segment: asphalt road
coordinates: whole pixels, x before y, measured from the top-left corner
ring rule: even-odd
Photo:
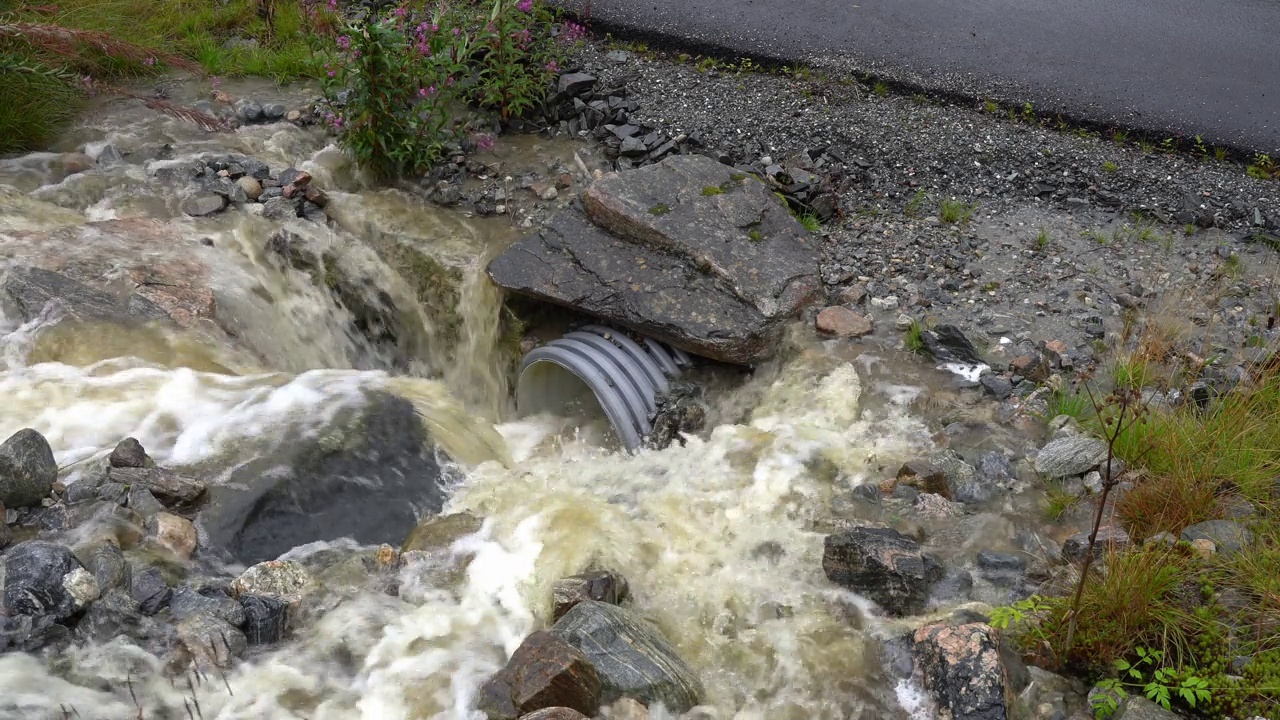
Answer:
[[[1138,129],[1165,135],[1203,136],[1205,142],[1280,156],[1280,0],[868,0],[589,0],[592,29],[788,62],[812,61],[842,63],[930,90],[1020,104],[1029,100],[1037,110],[1061,113],[1074,119]],[[553,0],[581,17],[586,11],[587,0]]]

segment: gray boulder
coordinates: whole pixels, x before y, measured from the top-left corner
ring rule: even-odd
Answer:
[[[629,585],[625,578],[619,574],[603,570],[584,573],[557,580],[553,585],[553,622],[557,621],[576,605],[589,600],[618,604],[626,600],[629,594]]]
[[[98,321],[121,322],[131,319],[141,321],[167,321],[171,317],[151,300],[136,292],[127,298],[117,297],[92,287],[59,273],[35,267],[19,267],[8,270],[0,297],[0,301],[12,307],[24,322],[34,319],[49,305],[54,305],[70,318],[83,321]]]
[[[38,506],[44,498],[48,497],[57,478],[57,466],[49,443],[39,432],[28,428],[17,432],[0,445],[0,505],[17,508],[21,507]]]
[[[36,618],[47,618],[57,622],[64,621],[84,609],[97,595],[95,582],[72,552],[63,546],[41,541],[28,541],[14,547],[5,555],[3,594],[5,611],[11,616],[24,615]],[[82,572],[94,586],[91,593],[82,592]]]
[[[607,704],[624,697],[631,697],[647,705],[660,702],[673,712],[684,712],[700,702],[704,692],[701,682],[656,628],[630,611],[610,604],[594,601],[585,601],[577,604],[554,625],[551,631],[582,652],[598,673],[602,689],[601,702]]]
[[[1082,435],[1076,436],[1057,437],[1044,446],[1037,455],[1034,464],[1035,471],[1046,478],[1059,478],[1080,475],[1096,467],[1107,459],[1107,444],[1099,439]]]
[[[194,502],[204,494],[206,487],[202,482],[181,476],[170,470],[162,468],[112,467],[108,476],[110,481],[131,487],[145,488],[157,499],[168,505]]]
[[[942,362],[954,362],[966,364],[978,364],[982,362],[980,354],[971,342],[958,327],[951,325],[940,325],[934,328],[921,331],[921,339],[926,351]]]
[[[1237,553],[1253,543],[1253,533],[1240,523],[1232,520],[1212,520],[1189,526],[1182,531],[1181,536],[1182,540],[1189,542],[1199,539],[1206,539],[1212,541],[1219,552],[1228,553]]]
[[[816,252],[801,225],[763,183],[703,156],[673,156],[658,164],[633,171],[608,175],[591,184],[582,197],[584,213],[566,209],[538,233],[521,240],[489,264],[489,275],[502,288],[595,315],[695,354],[730,363],[752,364],[772,356],[783,325],[816,298],[821,287]]]
[[[1130,549],[1133,545],[1132,540],[1124,529],[1118,526],[1104,525],[1099,527],[1093,550],[1093,556],[1095,560],[1102,557],[1109,552],[1118,552]],[[1064,561],[1074,563],[1082,563],[1089,554],[1089,545],[1088,540],[1090,532],[1085,531],[1070,536],[1063,544],[1061,555]]]
[[[919,628],[914,634],[914,650],[925,688],[937,705],[938,717],[943,720],[1004,720],[1010,716],[1005,699],[1005,672],[995,631],[985,624],[973,623],[956,626],[937,624]]]
[[[841,586],[868,597],[891,615],[912,615],[924,611],[931,587],[942,575],[942,568],[935,562],[922,554],[917,543],[894,530],[886,528],[856,527],[848,531],[826,537],[824,544],[823,568],[827,578]]]
[[[153,464],[143,447],[137,439],[130,437],[121,441],[113,450],[108,459],[109,466],[115,468],[144,468]]]

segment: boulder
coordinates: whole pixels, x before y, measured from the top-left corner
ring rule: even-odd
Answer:
[[[953,499],[946,472],[928,461],[914,460],[903,464],[898,471],[896,478],[899,483],[914,487],[924,493],[929,493],[939,495],[948,500]]]
[[[181,206],[183,212],[192,217],[200,217],[212,215],[220,212],[228,206],[228,200],[225,195],[214,192],[199,192],[184,199]]]
[[[171,506],[195,501],[205,492],[206,486],[203,482],[181,476],[170,470],[162,468],[112,467],[107,478],[112,482],[130,486],[140,486],[149,490],[155,497]]]
[[[139,441],[134,438],[130,437],[120,441],[113,450],[108,459],[109,468],[145,468],[154,465]]]
[[[978,364],[982,362],[980,354],[970,341],[959,328],[953,325],[940,325],[934,328],[923,330],[921,334],[921,339],[926,351],[940,361],[968,364]]]
[[[176,618],[183,619],[200,614],[209,614],[237,627],[245,622],[245,612],[241,604],[217,588],[206,587],[198,589],[188,586],[181,586],[174,591],[169,602],[170,613]]]
[[[145,487],[135,484],[128,489],[126,500],[127,507],[137,513],[145,519],[150,519],[165,511],[165,506]]]
[[[166,512],[156,513],[153,519],[155,540],[163,547],[170,551],[178,558],[184,560],[191,558],[198,544],[198,535],[193,523],[185,518]]]
[[[36,506],[51,493],[53,484],[57,479],[58,468],[49,443],[39,432],[28,428],[17,432],[0,445],[0,505],[14,508]]]
[[[232,582],[230,586],[231,596],[238,598],[245,595],[262,596],[276,598],[292,604],[301,601],[302,597],[316,587],[316,583],[310,572],[300,563],[295,561],[276,561],[263,561],[250,567]]]
[[[185,618],[177,624],[176,633],[177,640],[197,667],[215,667],[225,669],[230,667],[236,658],[243,654],[248,645],[246,637],[241,631],[223,619],[206,612],[199,612]]]
[[[245,614],[243,630],[249,645],[271,644],[283,640],[288,628],[290,612],[289,603],[276,597],[252,595],[241,595],[240,602]]]
[[[15,546],[5,555],[3,592],[4,606],[8,615],[26,615],[35,618],[47,618],[60,623],[81,611],[97,596],[97,583],[70,550],[62,546],[42,541],[28,541]]]
[[[111,543],[105,543],[93,549],[90,555],[88,566],[95,578],[101,591],[105,593],[109,590],[120,589],[129,590],[132,586],[132,569],[119,547]]]
[[[571,208],[555,216],[543,230],[518,242],[491,262],[488,273],[500,287],[606,319],[697,355],[731,363],[752,364],[772,356],[783,325],[817,297],[820,286],[817,255],[801,225],[763,183],[704,156],[673,156],[655,165],[599,178],[585,191],[581,202],[587,216]]]
[[[936,704],[939,720],[1006,720],[1009,716],[1005,698],[1005,675],[996,632],[985,624],[974,623],[956,626],[937,624],[919,628],[914,635],[914,652],[925,688]]]
[[[999,451],[989,451],[980,457],[975,471],[969,478],[957,478],[952,484],[956,500],[968,504],[978,504],[990,500],[996,490],[1010,488],[1017,479],[1008,457]]]
[[[168,606],[173,595],[173,591],[166,582],[158,569],[150,568],[133,576],[130,592],[131,596],[139,605],[140,611],[146,615],[153,615]]]
[[[825,307],[818,314],[815,321],[817,330],[824,335],[839,337],[861,337],[871,334],[873,330],[873,324],[871,318],[844,307],[838,306]]]
[[[1253,533],[1239,522],[1231,520],[1212,520],[1189,526],[1182,531],[1181,536],[1182,540],[1192,542],[1199,540],[1206,540],[1211,541],[1218,552],[1229,553],[1237,553],[1253,543]]]
[[[875,602],[891,615],[911,615],[924,611],[931,585],[941,577],[942,569],[936,562],[922,554],[917,543],[892,529],[867,527],[855,527],[848,531],[828,536],[824,543],[823,569],[828,579],[843,587],[863,595]]]
[[[0,503],[0,550],[3,550],[12,541],[13,535],[13,531],[7,524],[5,520],[6,512],[3,503]]]
[[[1133,545],[1132,541],[1125,530],[1118,526],[1104,525],[1099,527],[1094,548],[1094,560],[1104,556],[1108,551],[1122,551],[1128,549]],[[1064,561],[1072,563],[1082,563],[1088,554],[1089,546],[1088,538],[1090,533],[1086,531],[1074,534],[1064,542],[1061,555]]]
[[[125,324],[172,321],[186,327],[198,318],[214,316],[216,303],[207,284],[207,270],[195,260],[162,256],[181,241],[172,232],[151,220],[131,218],[61,227],[48,232],[23,234],[24,247],[45,249],[38,256],[48,262],[57,262],[58,253],[71,253],[74,246],[96,247],[96,254],[85,260],[76,275],[83,277],[119,274],[121,261],[111,253],[129,256],[155,253],[161,257],[146,264],[129,265],[125,272],[129,283],[109,287],[113,292],[97,288],[61,273],[38,267],[22,266],[10,269],[0,290],[0,301],[14,309],[14,315],[26,322],[38,317],[49,306],[57,308],[61,315],[74,320]],[[157,246],[168,243],[166,248],[157,251]]]
[[[582,601],[598,601],[617,605],[626,600],[629,593],[629,587],[625,578],[618,574],[609,571],[601,570],[581,574],[558,580],[553,585],[553,622],[557,621]]]
[[[700,681],[656,628],[632,612],[610,604],[594,601],[584,601],[576,605],[553,626],[551,632],[583,652],[600,677],[603,702],[608,703],[624,697],[634,698],[647,705],[660,702],[673,712],[683,712],[698,704],[704,692]]]
[[[76,625],[76,634],[85,640],[93,642],[108,642],[116,637],[125,636],[137,639],[155,633],[154,621],[142,615],[139,604],[123,591],[114,589],[104,593],[101,598],[91,604],[85,614]]]
[[[1106,460],[1107,454],[1107,446],[1105,442],[1097,438],[1081,435],[1072,435],[1054,438],[1042,448],[1036,456],[1034,463],[1035,471],[1045,477],[1054,479],[1084,474]]]
[[[590,716],[598,711],[601,699],[601,679],[586,655],[560,637],[546,631],[538,631],[527,637],[513,654],[505,667],[482,687],[480,707],[492,718],[513,717],[549,708],[566,707]]]

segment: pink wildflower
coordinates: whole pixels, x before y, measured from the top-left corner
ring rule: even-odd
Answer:
[[[517,6],[519,10],[526,13],[531,11],[533,4],[533,0],[520,0]]]
[[[492,149],[496,143],[494,136],[486,133],[480,133],[473,136],[472,139],[477,149],[481,151],[487,151]]]
[[[337,38],[336,43],[339,48],[343,50],[348,50],[350,47],[350,38],[344,35]]]
[[[145,66],[154,66],[156,59],[149,56],[142,61]]]

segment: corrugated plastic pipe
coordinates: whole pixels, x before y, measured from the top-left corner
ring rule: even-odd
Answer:
[[[525,415],[547,412],[563,416],[572,404],[585,398],[584,388],[590,392],[607,417],[624,447],[630,452],[638,450],[652,429],[652,422],[657,410],[657,396],[668,390],[670,381],[692,364],[688,354],[649,338],[636,342],[620,331],[597,325],[586,325],[531,351],[522,360],[516,386],[517,411]]]

